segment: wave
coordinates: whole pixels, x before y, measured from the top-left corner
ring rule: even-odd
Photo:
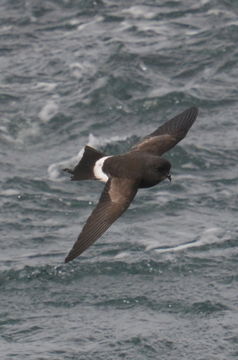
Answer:
[[[176,252],[185,250],[191,248],[201,248],[205,246],[205,245],[209,245],[221,243],[227,240],[227,234],[224,234],[224,230],[220,228],[216,227],[212,227],[205,230],[203,232],[199,238],[199,239],[195,240],[191,242],[188,242],[169,247],[158,248],[154,248],[154,251],[159,254],[171,252]],[[147,249],[148,250],[152,248],[150,245]]]
[[[156,248],[152,246],[147,246],[146,251],[136,251],[124,250],[120,251],[116,254],[112,253],[102,253],[99,256],[90,258],[83,256],[69,264],[63,264],[58,262],[62,260],[64,254],[60,251],[51,253],[32,253],[16,256],[14,264],[10,259],[2,258],[2,265],[0,271],[0,285],[14,281],[23,281],[46,280],[55,282],[68,281],[78,281],[86,276],[93,277],[101,275],[103,276],[132,275],[145,275],[152,274],[160,276],[168,273],[170,277],[172,274],[193,269],[206,269],[205,263],[209,266],[217,266],[218,262],[223,262],[224,256],[231,262],[237,258],[236,241],[232,239],[231,234],[228,234],[220,228],[213,227],[205,229],[198,240],[168,247]],[[178,254],[177,253],[188,249],[195,250]],[[22,265],[27,262],[32,265]],[[49,265],[49,260],[54,263]],[[175,260],[179,256],[179,262]],[[41,263],[39,266],[39,258]]]

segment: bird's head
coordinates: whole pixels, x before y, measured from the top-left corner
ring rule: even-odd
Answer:
[[[150,187],[155,185],[159,183],[167,178],[171,181],[171,177],[170,172],[171,165],[169,161],[163,158],[156,156],[152,156],[148,159],[147,157],[146,165],[144,169],[143,175],[139,187]]]
[[[156,165],[156,170],[160,179],[160,181],[162,181],[167,178],[171,183],[171,175],[170,173],[171,165],[169,161],[163,158],[159,158],[159,159]]]

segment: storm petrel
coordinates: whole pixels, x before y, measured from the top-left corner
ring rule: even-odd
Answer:
[[[65,262],[69,262],[78,256],[94,243],[129,206],[137,192],[138,188],[152,187],[167,178],[171,180],[170,170],[171,166],[170,162],[160,156],[169,150],[185,137],[188,131],[196,119],[198,112],[197,107],[191,107],[163,124],[156,130],[144,138],[126,153],[114,156],[107,156],[100,152],[89,146],[85,146],[84,153],[82,158],[73,170],[69,169],[63,169],[71,174],[71,180],[85,180],[90,179],[99,180],[106,183],[98,203],[87,220],[78,238],[65,259]]]

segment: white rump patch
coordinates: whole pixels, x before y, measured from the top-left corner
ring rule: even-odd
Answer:
[[[107,158],[112,157],[110,156],[105,156],[96,161],[93,171],[96,178],[101,181],[106,182],[108,181],[108,176],[104,173],[102,169],[104,162]]]

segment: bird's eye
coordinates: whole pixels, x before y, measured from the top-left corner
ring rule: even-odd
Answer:
[[[164,166],[160,166],[156,169],[160,172],[163,172],[167,170]]]

